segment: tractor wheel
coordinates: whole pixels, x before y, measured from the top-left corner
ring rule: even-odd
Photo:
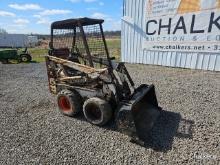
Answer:
[[[22,62],[31,62],[32,58],[31,55],[27,54],[21,54],[20,57]]]
[[[90,98],[84,103],[83,110],[85,118],[91,123],[95,125],[102,126],[104,125],[111,120],[113,112],[112,113],[112,109],[108,102],[99,98]]]
[[[73,92],[69,90],[63,90],[58,94],[57,98],[58,106],[61,113],[67,116],[73,117],[74,116],[78,114],[82,109],[82,101],[81,97],[77,92]]]
[[[9,60],[8,59],[4,59],[0,62],[2,62],[2,64],[8,64],[9,62]]]

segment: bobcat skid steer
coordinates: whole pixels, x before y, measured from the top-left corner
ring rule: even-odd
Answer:
[[[133,140],[143,142],[149,133],[159,115],[161,109],[158,105],[154,85],[148,85],[144,84],[136,88],[124,64],[114,62],[114,58],[110,57],[107,46],[102,26],[104,20],[85,18],[81,18],[77,19],[70,19],[52,23],[51,28],[51,37],[49,54],[46,58],[46,63],[48,74],[50,93],[57,95],[57,101],[59,109],[62,114],[73,117],[82,111],[87,121],[95,125],[102,126],[110,121],[114,121],[117,130],[131,136]]]

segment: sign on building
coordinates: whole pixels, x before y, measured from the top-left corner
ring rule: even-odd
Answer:
[[[220,0],[147,0],[145,8],[146,9],[145,14],[145,29],[142,29],[147,33],[144,37],[144,41],[142,44],[143,49],[147,51],[155,51],[196,52],[201,52],[216,53],[220,52]]]

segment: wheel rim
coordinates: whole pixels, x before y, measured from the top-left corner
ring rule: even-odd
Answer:
[[[22,57],[22,61],[25,62],[29,61],[28,60],[28,58],[26,57]]]
[[[68,99],[69,98],[64,97],[66,96],[61,96],[58,101],[58,104],[60,108],[63,112],[70,112],[71,110],[71,105]]]
[[[99,120],[101,118],[101,114],[102,115],[100,110],[98,106],[94,104],[89,104],[88,106],[87,104],[86,113],[87,115],[90,119],[95,120]]]

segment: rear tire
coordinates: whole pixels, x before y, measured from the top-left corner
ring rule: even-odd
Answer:
[[[32,58],[31,55],[27,54],[21,54],[20,57],[22,62],[31,62]]]
[[[81,97],[77,92],[73,92],[69,90],[63,90],[58,94],[57,98],[57,101],[60,112],[64,115],[71,117],[73,117],[79,113],[82,109],[82,101]]]
[[[9,60],[8,59],[4,59],[0,62],[2,62],[2,64],[8,64],[9,62]]]
[[[104,125],[111,120],[113,112],[112,113],[112,109],[108,102],[99,98],[94,98],[96,97],[88,99],[84,104],[83,109],[83,111],[84,115],[87,120],[91,123],[95,125],[102,126]]]

